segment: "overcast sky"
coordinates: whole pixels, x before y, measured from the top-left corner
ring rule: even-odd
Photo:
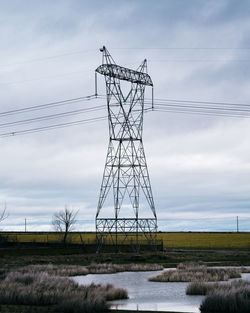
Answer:
[[[127,1],[36,0],[14,0],[10,1],[0,0],[0,112],[94,94],[94,71],[102,62],[99,47],[106,45],[117,64],[136,69],[144,58],[148,58],[148,71],[154,83],[155,98],[241,103],[250,104],[250,12],[250,3],[246,0],[147,0]],[[160,229],[167,231],[236,231],[236,216],[240,216],[240,230],[250,230],[250,119],[168,113],[150,112],[145,114],[143,139]],[[79,210],[79,220],[75,230],[94,230],[94,221],[108,144],[108,121],[94,123],[0,139],[0,208],[4,208],[6,201],[9,216],[0,226],[4,230],[24,230],[24,221],[26,217],[28,230],[51,230],[51,220],[53,213],[67,206]],[[53,110],[42,110],[18,115],[0,116],[0,134],[58,123],[106,115],[106,110],[49,121],[4,128],[1,124],[60,112],[106,104],[105,99],[97,99],[64,106]],[[98,76],[99,93],[104,94],[104,79]]]

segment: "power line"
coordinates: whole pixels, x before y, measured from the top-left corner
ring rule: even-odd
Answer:
[[[220,47],[222,48],[216,47],[125,47],[121,48],[111,48],[114,50],[149,50],[156,51],[154,50],[163,51],[175,51],[182,50],[191,51],[195,50],[200,51],[233,51],[246,51],[250,50],[250,48],[248,47]],[[53,55],[50,55],[38,58],[32,58],[28,60],[13,62],[6,64],[0,64],[0,67],[6,67],[14,65],[21,65],[25,64],[39,62],[54,59],[70,56],[79,54],[83,54],[88,53],[94,51],[96,51],[96,47],[92,49],[78,50],[70,52],[61,53]]]
[[[107,118],[105,117],[107,116],[103,116],[99,117],[81,120],[71,122],[56,124],[51,125],[47,126],[34,128],[17,131],[4,133],[0,133],[0,138],[9,137],[18,135],[22,135],[27,134],[39,132],[47,130],[49,130],[74,126],[78,125],[91,123],[101,121]]]
[[[232,59],[157,59],[159,60],[153,59],[148,59],[149,62],[163,62],[161,63],[168,62],[250,62],[250,59],[234,59],[230,58]]]
[[[156,112],[175,113],[210,116],[250,118],[250,104],[240,103],[219,102],[209,101],[185,100],[173,99],[166,99],[156,98],[154,102],[154,111]],[[23,125],[29,124],[35,122],[44,121],[92,112],[103,110],[106,105],[98,105],[100,106],[89,107],[46,115],[4,123],[0,124],[0,128],[12,126]],[[103,99],[103,95],[90,95],[88,96],[84,96],[58,101],[37,105],[1,112],[0,113],[0,117],[16,114],[29,112],[63,106],[67,104],[71,104],[96,99]],[[103,116],[94,118],[62,123],[15,131],[12,131],[4,133],[0,133],[0,137],[7,137],[11,136],[37,132],[47,130],[78,125],[102,120],[106,117]],[[152,102],[147,100],[144,103],[148,106],[143,110],[147,113],[153,110],[149,107]],[[112,103],[112,105],[120,105],[118,102],[116,103]]]
[[[0,65],[0,67],[2,67],[14,65],[19,65],[42,61],[52,59],[68,56],[79,54],[86,53],[94,51],[96,51],[96,49],[88,49],[86,50],[80,50],[76,51],[68,52],[63,53],[49,56],[47,56],[39,58],[34,58],[29,60],[19,61],[21,62],[16,62],[5,64]]]
[[[250,50],[250,47],[126,47],[127,48],[123,47],[119,48],[112,48],[112,50]]]
[[[233,107],[235,108],[229,107],[231,108],[225,107],[214,106],[208,107],[196,105],[192,105],[174,104],[164,104],[154,103],[154,106],[159,106],[164,108],[166,107],[171,108],[181,108],[196,109],[200,109],[208,111],[220,111],[225,112],[244,113],[250,113],[250,108],[248,109],[244,109]]]
[[[49,76],[43,77],[39,77],[31,79],[23,80],[20,81],[0,82],[0,86],[3,85],[13,85],[27,83],[35,81],[46,80],[50,79],[59,78],[65,77],[73,75],[81,74],[85,71],[74,71],[76,72],[61,73],[63,74]]]
[[[101,96],[91,95],[87,96],[83,96],[75,98],[68,99],[59,101],[51,102],[43,104],[26,107],[18,109],[15,109],[3,112],[0,112],[0,117],[3,116],[11,115],[20,113],[33,111],[38,110],[55,107],[78,102],[91,100],[95,98],[101,98]]]
[[[250,118],[250,104],[222,102],[205,101],[189,100],[167,99],[159,99],[155,98],[154,105],[155,111],[162,112],[177,113],[181,113],[194,114],[216,116],[233,117],[237,117]],[[151,101],[146,100],[145,104],[146,103],[150,105]]]
[[[158,108],[154,109],[154,112],[161,112],[183,114],[201,115],[212,116],[224,117],[241,118],[250,118],[250,115],[241,115],[225,114],[218,112],[214,112],[198,111],[194,111],[179,109],[180,110],[174,109],[167,109],[167,108],[163,110],[164,109],[156,109]]]
[[[31,123],[39,121],[45,121],[53,119],[65,117],[82,114],[83,113],[93,112],[104,109],[105,107],[105,105],[102,105],[98,106],[86,108],[74,110],[48,115],[38,117],[27,119],[10,122],[0,124],[0,128],[1,128],[18,125],[22,125]]]
[[[189,100],[171,99],[169,99],[155,98],[156,101],[164,102],[168,102],[189,103],[206,104],[212,104],[225,105],[234,106],[232,105],[241,106],[249,106],[250,108],[250,104],[246,104],[229,102],[221,102],[207,101]],[[149,100],[149,98],[145,98],[148,100]]]

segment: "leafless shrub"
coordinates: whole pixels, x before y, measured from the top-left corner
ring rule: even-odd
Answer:
[[[6,219],[9,215],[6,211],[6,207],[0,214],[0,222],[1,222]]]
[[[149,278],[150,281],[167,282],[180,282],[201,281],[226,281],[232,278],[241,278],[241,272],[239,269],[231,268],[210,268],[203,264],[197,263],[181,263],[176,270],[171,270],[165,271],[161,274],[157,276]]]

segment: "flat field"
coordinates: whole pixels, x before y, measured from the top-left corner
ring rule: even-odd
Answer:
[[[166,233],[166,232],[162,233],[160,232],[157,236],[158,239],[163,241],[163,247],[166,248],[250,248],[250,232],[170,232]]]
[[[162,242],[164,248],[237,248],[250,249],[250,232],[179,232],[159,232],[157,236],[158,241]],[[47,232],[0,232],[0,236],[10,243],[26,243],[55,244],[63,242],[63,233]],[[95,232],[70,232],[67,241],[69,244],[88,245],[95,245],[96,236]],[[124,240],[124,236],[119,235],[118,241],[129,244],[129,239]]]

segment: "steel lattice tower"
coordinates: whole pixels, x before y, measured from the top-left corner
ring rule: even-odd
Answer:
[[[153,87],[152,81],[147,72],[147,63],[145,59],[137,70],[133,70],[119,66],[115,63],[107,49],[104,47],[99,50],[103,53],[102,64],[96,70],[96,72],[105,76],[109,127],[109,144],[97,210],[96,217],[96,228],[97,250],[98,252],[103,244],[115,245],[117,251],[119,244],[132,244],[138,253],[140,243],[145,240],[154,246],[156,242],[157,228],[157,220],[155,208],[146,161],[142,139],[145,85]],[[113,196],[114,215],[112,218],[108,217],[100,217],[101,213],[104,209],[104,205],[109,194]],[[130,87],[127,95],[124,96],[121,84],[125,81]],[[143,217],[146,205],[149,209],[150,217]],[[131,208],[133,217],[128,217],[128,212]],[[143,196],[144,202],[141,201]]]

